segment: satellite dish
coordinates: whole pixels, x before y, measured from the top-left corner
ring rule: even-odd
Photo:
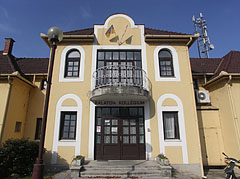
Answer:
[[[214,45],[212,44],[209,45],[210,50],[213,50],[214,49]]]

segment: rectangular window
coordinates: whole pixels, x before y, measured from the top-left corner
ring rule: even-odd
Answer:
[[[60,133],[59,138],[60,140],[64,139],[69,140],[75,140],[76,136],[76,126],[77,116],[77,112],[61,112],[61,118]]]
[[[22,122],[16,122],[15,128],[15,132],[21,132],[21,128]]]
[[[41,131],[42,118],[37,118],[36,125],[35,138],[35,140],[39,140],[40,139]]]
[[[178,112],[163,112],[163,117],[164,135],[164,139],[180,139],[179,131],[178,116]]]

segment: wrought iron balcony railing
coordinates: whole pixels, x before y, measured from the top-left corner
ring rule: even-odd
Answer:
[[[151,90],[151,84],[144,70],[140,68],[135,66],[119,65],[112,65],[110,66],[106,66],[99,68],[94,72],[93,77],[95,80],[95,89],[98,88],[114,86],[124,87],[138,87],[144,90],[149,91]]]

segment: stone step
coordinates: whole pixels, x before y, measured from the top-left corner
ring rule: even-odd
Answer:
[[[108,176],[110,175],[106,176],[101,175],[97,176],[85,176],[79,177],[79,179],[84,178],[86,178],[91,179],[89,178],[95,179],[93,178],[98,179],[172,179],[172,177],[164,177],[157,175],[156,176],[154,175],[138,176],[126,176],[128,175],[122,176],[124,175],[120,176]]]
[[[90,168],[99,169],[158,169],[162,170],[167,169],[171,169],[171,167],[169,166],[163,166],[159,165],[155,166],[111,166],[113,165],[105,166],[94,166],[88,165],[84,165],[82,166],[86,169],[92,169]]]
[[[172,177],[162,177],[158,175],[156,176],[152,175],[146,176],[130,176],[130,177],[126,175],[127,176],[105,176],[102,175],[98,176],[88,176],[78,177],[79,179],[86,178],[91,179],[89,178],[96,179],[172,179]]]
[[[126,176],[143,176],[150,175],[166,177],[170,177],[171,175],[171,171],[169,170],[132,170],[134,171],[130,170],[99,170],[99,171],[92,169],[94,170],[89,170],[82,172],[81,171],[81,176]]]

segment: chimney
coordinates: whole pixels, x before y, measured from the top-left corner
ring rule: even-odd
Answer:
[[[3,55],[11,55],[12,53],[13,44],[15,41],[11,38],[5,38],[5,44],[4,48]]]

